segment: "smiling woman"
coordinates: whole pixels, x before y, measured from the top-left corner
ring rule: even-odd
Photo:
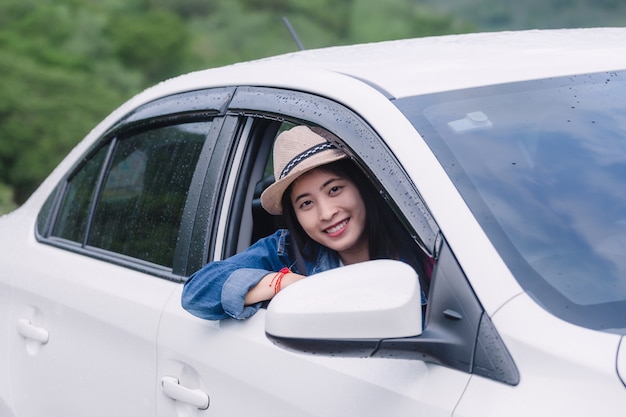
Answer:
[[[310,275],[337,267],[375,259],[394,259],[406,261],[421,273],[421,267],[409,252],[404,253],[401,243],[402,229],[379,196],[356,166],[336,145],[338,138],[321,128],[297,126],[280,134],[274,145],[274,173],[277,180],[266,189],[261,196],[262,205],[269,214],[284,216],[287,227],[259,241],[243,252],[225,260],[210,263],[196,273],[186,282],[182,297],[182,306],[196,316],[213,320],[231,317],[241,319],[249,317],[282,289]]]

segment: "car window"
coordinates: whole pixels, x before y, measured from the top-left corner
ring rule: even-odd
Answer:
[[[100,150],[69,180],[56,222],[52,230],[52,236],[63,238],[88,247],[102,249],[170,268],[173,266],[175,249],[187,195],[199,156],[212,123],[205,121],[156,128],[130,135],[118,137]]]
[[[299,124],[316,125],[310,122],[299,120],[272,120],[269,115],[261,114],[242,122],[254,125],[249,129],[242,129],[242,137],[237,146],[246,149],[247,156],[241,157],[241,161],[235,163],[232,170],[238,174],[232,176],[238,179],[235,194],[241,196],[251,196],[251,198],[234,198],[231,203],[227,198],[221,211],[229,213],[230,224],[224,232],[222,259],[243,251],[258,240],[286,226],[285,221],[282,216],[271,215],[261,207],[260,197],[264,189],[274,182],[273,163],[273,145],[276,138],[280,133]],[[406,223],[399,213],[390,205],[389,214],[397,216],[398,223],[405,232],[396,238],[403,243],[403,247],[415,249],[407,252],[411,254],[410,258],[404,259],[418,270],[422,287],[427,295],[432,271],[433,261],[420,246],[411,232],[405,227]],[[367,168],[361,164],[359,156],[354,155],[355,165],[365,170]],[[372,183],[372,187],[376,188],[381,194],[386,195],[386,191],[378,184]],[[364,171],[363,176],[370,178],[372,177]],[[350,138],[355,140],[354,132]]]
[[[626,262],[623,254],[626,247],[626,198],[621,191],[626,184],[626,146],[624,131],[626,124],[626,109],[623,98],[626,93],[626,71],[532,81],[401,99],[395,102],[422,134],[522,287],[552,313],[577,325],[624,333],[626,328]]]
[[[346,141],[341,147],[354,157],[379,187],[383,188],[390,201],[406,220],[406,225],[415,230],[414,236],[420,247],[430,256],[434,255],[438,244],[439,229],[430,212],[419,195],[413,183],[386,145],[370,126],[357,114],[335,102],[321,97],[288,90],[257,87],[239,87],[228,106],[240,115],[242,111],[264,113],[260,117],[264,119],[274,117],[280,121],[287,121],[297,124],[303,123],[324,127]]]
[[[109,148],[105,147],[100,149],[68,182],[64,200],[60,210],[60,213],[52,231],[52,235],[78,243],[82,243],[86,232],[90,204],[96,189],[96,184]]]

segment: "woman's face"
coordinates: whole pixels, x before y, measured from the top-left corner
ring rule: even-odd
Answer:
[[[366,218],[366,211],[364,203],[356,185],[350,180],[322,168],[316,168],[297,179],[292,186],[291,199],[297,219],[306,233],[315,241],[338,252],[344,264],[349,264],[369,260],[368,237],[365,232]]]

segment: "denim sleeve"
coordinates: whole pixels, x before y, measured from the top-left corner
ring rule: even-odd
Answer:
[[[281,231],[274,234],[260,240],[245,251],[224,260],[209,263],[190,277],[184,285],[181,302],[183,308],[196,316],[210,320],[218,320],[230,317],[240,319],[250,317],[260,308],[262,303],[244,307],[245,294],[267,274],[289,265],[289,261],[285,254],[279,254],[278,247]]]
[[[244,305],[247,292],[256,285],[266,275],[271,271],[257,269],[243,268],[236,270],[231,274],[222,287],[221,298],[222,308],[228,316],[237,319],[244,319],[250,317],[260,309],[262,302],[247,306]]]

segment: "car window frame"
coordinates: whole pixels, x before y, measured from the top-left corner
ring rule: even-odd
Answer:
[[[261,120],[287,121],[296,124],[301,123],[321,126],[328,129],[340,138],[339,146],[354,159],[373,183],[383,194],[392,208],[399,216],[416,239],[419,246],[430,256],[434,256],[440,242],[439,229],[418,191],[397,159],[371,126],[357,114],[340,103],[324,97],[305,92],[275,88],[249,86],[238,88],[229,104],[227,115],[252,117]]]
[[[155,128],[195,122],[211,122],[210,128],[194,170],[183,213],[193,213],[196,207],[211,205],[213,200],[206,200],[206,193],[202,193],[206,186],[207,174],[213,161],[213,151],[224,122],[223,115],[227,104],[232,97],[235,88],[214,88],[173,94],[152,101],[138,107],[129,112],[98,138],[67,172],[53,190],[40,211],[35,232],[36,241],[112,263],[175,282],[183,282],[186,276],[192,236],[196,217],[183,215],[179,228],[177,243],[174,249],[174,265],[170,268],[128,256],[60,238],[51,235],[69,181],[96,152],[108,146],[120,136],[125,136]],[[97,181],[102,182],[102,175],[108,168],[104,167]],[[90,216],[87,229],[93,220]]]

